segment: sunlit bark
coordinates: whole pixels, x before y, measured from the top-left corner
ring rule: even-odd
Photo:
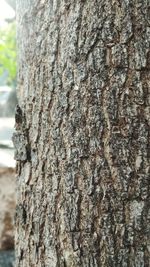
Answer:
[[[16,127],[18,141],[21,140],[22,154],[17,153],[18,166],[17,170],[18,200],[16,215],[16,245],[17,267],[111,267],[148,267],[148,247],[147,243],[148,229],[148,97],[149,56],[148,1],[143,1],[77,0],[67,1],[51,0],[31,1],[17,0],[18,44],[19,48],[18,93],[20,106],[24,114],[22,124]]]

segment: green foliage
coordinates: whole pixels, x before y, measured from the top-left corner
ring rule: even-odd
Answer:
[[[5,84],[7,84],[11,86],[15,85],[16,81],[16,29],[15,22],[11,22],[13,23],[10,23],[6,26],[4,28],[0,29],[0,76],[6,76]]]

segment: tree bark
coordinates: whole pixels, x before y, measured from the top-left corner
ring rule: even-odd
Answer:
[[[17,192],[18,196],[16,214],[16,267],[148,267],[148,123],[148,84],[150,65],[148,15],[148,1],[136,0],[111,1],[107,0],[52,0],[17,0],[18,44],[19,48],[18,61],[18,93],[21,110],[20,114],[21,120],[17,116],[16,131],[13,138],[16,148],[17,170]]]

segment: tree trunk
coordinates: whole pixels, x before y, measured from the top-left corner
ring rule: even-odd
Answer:
[[[107,0],[50,0],[17,0],[18,43],[19,47],[18,92],[21,111],[18,106],[16,117],[16,131],[13,138],[16,147],[18,202],[16,212],[16,267],[148,267],[148,133],[148,79],[150,64],[148,18],[148,1],[136,0],[111,1]]]

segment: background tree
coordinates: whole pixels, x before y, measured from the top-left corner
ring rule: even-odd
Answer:
[[[13,21],[6,26],[0,29],[0,77],[0,84],[7,84],[11,86],[15,86],[16,84],[16,29],[15,22]]]
[[[18,93],[20,105],[23,113],[18,109],[19,114],[13,139],[16,147],[16,152],[18,180],[18,201],[16,219],[16,248],[17,266],[76,267],[80,266],[85,267],[148,266],[148,246],[147,242],[148,224],[148,98],[149,54],[148,1],[124,1],[97,0],[29,1],[17,0],[18,43],[19,47]]]

